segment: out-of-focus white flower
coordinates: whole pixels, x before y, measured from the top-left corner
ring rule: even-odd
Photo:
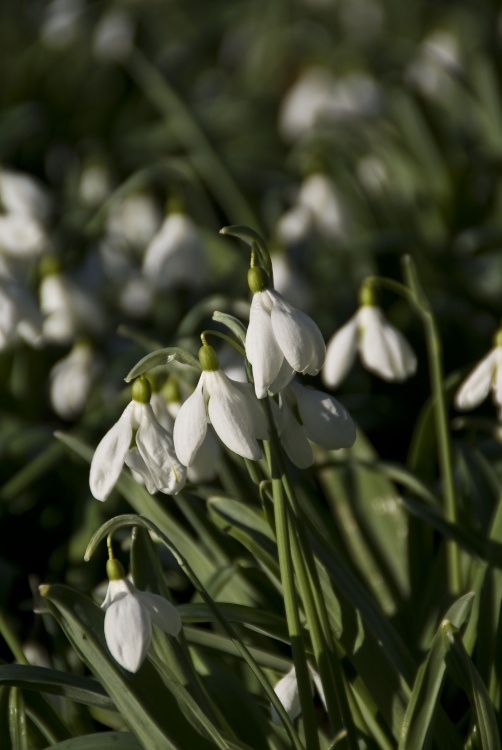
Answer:
[[[304,309],[312,306],[312,291],[308,283],[303,276],[294,269],[289,262],[286,253],[273,252],[271,257],[274,275],[274,286],[281,295],[289,300],[296,307]]]
[[[136,273],[131,275],[128,279],[124,279],[121,287],[119,291],[119,301],[120,309],[126,314],[131,317],[139,319],[147,317],[153,309],[155,298],[154,290],[150,282]]]
[[[423,94],[439,102],[449,100],[455,88],[455,77],[462,72],[462,64],[458,42],[449,31],[437,29],[430,33],[424,40],[420,46],[417,56],[407,69],[406,74],[407,80]]]
[[[104,165],[98,162],[91,162],[84,167],[80,176],[78,188],[79,197],[86,206],[93,208],[100,206],[110,194],[111,190],[111,184],[109,172]]]
[[[338,80],[323,68],[313,68],[304,72],[287,93],[281,107],[279,122],[279,129],[285,140],[292,141],[309,134],[312,129],[320,124],[352,119],[370,118],[378,116],[383,111],[383,102],[381,90],[376,82],[363,72],[355,71],[348,74],[342,79]]]
[[[325,354],[325,344],[320,330],[311,318],[285,301],[280,294],[273,289],[267,288],[261,268],[255,267],[250,269],[248,276],[250,289],[254,292],[250,312],[250,319],[246,337],[246,355],[253,368],[255,391],[258,398],[265,397],[268,389],[281,390],[291,379],[295,371],[313,375],[317,374],[323,365]]]
[[[10,214],[0,215],[0,253],[4,253],[15,258],[28,258],[40,255],[47,245],[47,237],[45,231],[40,223],[28,215],[9,213]]]
[[[0,168],[0,210],[8,214],[18,214],[31,217],[42,222],[48,218],[51,210],[51,201],[48,193],[39,182],[29,175],[4,168]]]
[[[153,197],[146,193],[131,193],[113,205],[107,223],[107,230],[110,235],[121,238],[134,248],[142,249],[147,245],[158,230],[162,220],[159,208]]]
[[[149,401],[151,394],[150,386],[144,378],[139,378],[133,385],[133,399],[128,405],[119,419],[103,438],[95,450],[90,469],[90,489],[96,499],[103,501],[107,498],[118,479],[125,463],[135,472],[140,475],[150,493],[160,491],[166,494],[177,494],[184,485],[186,477],[186,469],[179,461],[175,452],[172,436],[157,422]],[[135,447],[130,447],[134,432]]]
[[[134,28],[132,21],[131,16],[123,10],[112,9],[101,18],[95,29],[92,43],[95,56],[101,60],[124,61],[130,53],[133,44]]]
[[[325,175],[321,173],[314,173],[307,177],[301,184],[295,203],[281,218],[278,223],[277,232],[279,238],[285,245],[304,239],[313,228],[330,241],[342,239],[347,235],[347,217],[340,198],[332,181]]]
[[[476,366],[461,385],[455,396],[455,406],[461,410],[467,410],[475,408],[486,398],[491,390],[493,400],[499,410],[499,419],[502,419],[502,328],[495,335],[493,348],[489,352]]]
[[[105,611],[104,632],[107,645],[114,659],[129,672],[136,673],[142,665],[150,645],[152,636],[152,623],[171,636],[177,636],[181,629],[181,618],[173,605],[166,599],[156,594],[140,591],[125,577],[110,579],[105,599],[101,606]]]
[[[304,71],[286,94],[282,103],[279,118],[279,130],[286,141],[293,141],[307,133],[318,123],[329,108],[335,79],[325,69],[318,67]]]
[[[57,362],[50,371],[50,401],[55,412],[61,417],[68,420],[74,419],[81,414],[85,407],[92,387],[101,368],[101,365],[90,343],[78,339],[69,354]]]
[[[204,345],[198,354],[203,369],[196,389],[180,408],[174,427],[174,443],[179,460],[186,466],[192,466],[196,456],[205,438],[209,420],[220,439],[228,448],[243,457],[257,461],[261,457],[262,452],[257,440],[266,438],[268,434],[264,416],[259,405],[254,398],[250,384],[231,381],[219,368],[218,360],[212,347]]]
[[[43,276],[39,289],[40,301],[40,306],[44,316],[43,331],[45,340],[52,343],[61,344],[71,344],[79,333],[98,333],[102,331],[106,318],[97,300],[75,283],[65,274],[58,271],[56,266],[50,268],[53,259],[47,258],[46,270],[42,272]]]
[[[206,260],[203,246],[199,232],[191,219],[183,213],[171,213],[165,220],[160,229],[150,242],[145,252],[143,264],[143,273],[155,288],[159,290],[166,290],[181,286],[188,286],[192,288],[199,288],[205,284],[207,276]]]
[[[48,47],[60,50],[67,48],[74,42],[78,34],[79,26],[84,9],[84,5],[82,0],[53,0],[46,8],[44,15],[44,19],[41,28],[41,36],[43,41]]]
[[[18,336],[33,347],[38,348],[43,345],[42,320],[40,313],[34,301],[28,294],[13,278],[0,278],[0,350],[6,349]]]
[[[293,666],[290,671],[275,685],[274,691],[291,719],[293,721],[300,715],[301,711],[298,684],[295,670]],[[325,695],[319,675],[309,666],[309,670],[317,692],[326,711],[327,709]],[[271,711],[272,719],[275,724],[279,724],[280,720],[276,711],[272,706]]]
[[[279,410],[274,413],[283,446],[290,460],[299,468],[307,468],[313,464],[313,452],[309,440],[328,450],[335,450],[352,447],[356,438],[356,427],[349,413],[338,401],[331,396],[320,391],[305,387],[293,381],[279,395]]]
[[[393,326],[387,322],[380,308],[372,304],[363,304],[352,318],[328,340],[325,364],[322,375],[324,382],[330,387],[335,388],[341,383],[351,368],[358,352],[364,366],[370,371],[388,381],[401,382],[415,373],[417,363],[415,355],[405,337]]]

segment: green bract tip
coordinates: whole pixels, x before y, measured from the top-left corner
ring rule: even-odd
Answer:
[[[247,277],[248,283],[249,288],[253,294],[264,291],[269,287],[266,281],[266,274],[262,268],[258,266],[254,266],[249,268]]]
[[[364,282],[362,285],[359,292],[359,306],[376,306],[377,302],[377,298],[375,290],[372,284]]]
[[[198,356],[201,366],[204,371],[215,371],[219,369],[219,362],[215,351],[210,345],[204,344],[199,350]]]
[[[114,558],[112,559],[108,559],[106,565],[107,578],[111,581],[119,580],[125,578],[125,572],[123,567],[121,563]]]
[[[502,347],[502,327],[497,330],[497,331],[494,336],[494,346],[497,347]]]
[[[145,376],[141,376],[136,380],[134,382],[132,388],[132,399],[140,403],[146,404],[150,402],[151,394],[152,390],[149,382]]]

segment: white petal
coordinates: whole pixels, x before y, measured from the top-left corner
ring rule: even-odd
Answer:
[[[208,426],[207,433],[191,465],[187,470],[187,479],[191,482],[195,484],[211,481],[215,478],[218,465],[221,458],[221,451],[220,444],[216,436],[212,427]]]
[[[137,672],[144,660],[151,641],[151,627],[150,616],[138,597],[134,594],[128,594],[116,599],[106,609],[104,628],[105,637],[109,650],[116,661],[127,670],[133,673]]]
[[[153,495],[159,490],[148,467],[141,455],[137,447],[133,447],[126,454],[124,462],[132,470],[135,479],[139,482],[143,482],[148,492]]]
[[[327,345],[325,364],[322,373],[322,377],[324,382],[328,387],[335,388],[341,383],[346,376],[353,365],[357,351],[358,333],[358,320],[356,314],[332,336]]]
[[[496,359],[495,370],[492,387],[493,389],[493,397],[495,402],[499,408],[499,413],[502,408],[502,347],[496,347]]]
[[[148,592],[137,591],[136,595],[148,613],[152,622],[168,634],[175,636],[180,632],[182,624],[181,619],[176,609],[168,600],[161,596]]]
[[[266,396],[268,387],[276,378],[281,368],[284,358],[273,333],[270,314],[264,307],[262,298],[267,296],[265,292],[254,294],[250,311],[250,319],[246,337],[246,355],[253,368],[253,374],[256,396],[261,399]]]
[[[160,390],[152,393],[150,401],[154,414],[157,420],[163,428],[172,434],[174,426],[174,420],[168,410],[166,402]]]
[[[246,408],[252,421],[252,429],[254,437],[258,439],[268,439],[269,435],[267,421],[262,407],[259,401],[255,398],[253,386],[249,383],[245,383],[233,380],[229,378],[231,385],[242,393],[246,400]]]
[[[352,447],[356,438],[356,430],[355,425],[349,413],[336,399],[320,391],[304,387],[297,383],[291,383],[292,387],[296,396],[299,413],[308,438],[317,444],[329,450]]]
[[[280,434],[282,445],[292,463],[300,469],[308,468],[313,462],[313,453],[304,428],[296,419],[288,405],[281,399],[282,427]]]
[[[179,411],[175,421],[173,433],[174,443],[177,456],[181,463],[186,466],[190,466],[193,461],[198,450],[204,439],[207,429],[207,418],[205,401],[203,392],[204,372],[200,378],[198,386],[192,395],[184,402]]]
[[[131,415],[135,403],[131,401],[116,424],[111,428],[98,445],[93,456],[90,469],[90,488],[93,495],[96,499],[103,501],[107,498],[120,475],[126,454],[130,446],[132,435]]]
[[[275,380],[270,384],[269,389],[272,393],[279,393],[290,383],[293,378],[295,374],[294,370],[286,359],[284,359],[280,370]]]
[[[328,712],[328,709],[325,695],[322,683],[319,674],[314,670],[309,665],[310,671],[314,684],[325,710]]]
[[[482,402],[487,396],[493,381],[494,371],[497,364],[498,347],[492,349],[478,364],[470,373],[457,392],[455,398],[455,406],[459,409],[472,409]]]
[[[363,306],[359,312],[360,340],[359,345],[361,359],[366,368],[388,381],[402,381],[415,372],[416,366],[416,358],[404,336],[386,321],[381,310],[375,306]]]
[[[186,468],[180,464],[175,452],[173,440],[170,434],[157,422],[150,404],[142,404],[142,414],[139,427],[136,436],[136,442],[138,449],[150,472],[157,488],[167,494],[177,494],[184,485],[186,477]]]
[[[301,709],[298,686],[295,669],[293,668],[274,686],[274,691],[285,709],[291,720],[295,719],[301,714]],[[277,712],[272,707],[272,719],[275,724],[280,722]]]
[[[249,400],[236,384],[230,381],[221,371],[205,372],[209,394],[208,413],[212,424],[218,436],[227,447],[242,457],[257,460],[261,457],[262,453],[255,436],[255,427],[253,413],[250,406]]]
[[[271,316],[272,328],[277,342],[284,356],[294,370],[298,372],[307,372],[311,374],[317,374],[323,365],[325,354],[325,344],[320,330],[311,318],[301,311],[291,306],[274,289],[266,291],[273,301]]]

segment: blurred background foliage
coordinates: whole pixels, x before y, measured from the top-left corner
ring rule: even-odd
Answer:
[[[53,438],[55,429],[73,433],[94,447],[129,397],[122,378],[150,348],[183,343],[196,352],[198,335],[216,308],[236,313],[234,300],[247,299],[246,272],[249,254],[242,244],[217,234],[224,224],[249,224],[269,239],[285,296],[311,314],[327,338],[355,312],[360,282],[371,273],[401,279],[400,256],[411,253],[438,320],[451,392],[471,365],[485,354],[502,316],[502,88],[501,84],[502,16],[497,2],[440,2],[384,0],[183,0],[124,0],[113,2],[6,0],[0,5],[0,172],[13,171],[35,177],[45,197],[36,222],[42,238],[33,251],[19,254],[0,238],[1,272],[11,274],[42,308],[42,331],[50,315],[42,297],[43,280],[59,273],[86,296],[67,337],[44,335],[41,349],[12,337],[0,351],[0,523],[0,605],[24,641],[38,636],[31,611],[33,589],[39,581],[67,581],[87,591],[103,578],[102,558],[84,566],[82,555],[90,535],[103,520],[129,507],[116,493],[104,506],[90,498],[87,466]],[[382,291],[381,304],[390,320],[404,332],[419,356],[418,374],[404,385],[388,385],[356,366],[336,395],[346,405],[383,459],[405,462],[419,414],[430,393],[422,332],[413,311],[392,293]],[[192,221],[202,248],[201,259],[177,279],[156,284],[143,270],[145,250],[164,220],[182,207]],[[100,365],[87,400],[75,414],[61,416],[50,397],[50,371],[85,334]],[[477,434],[482,454],[499,470],[500,443],[493,407],[487,402],[471,421],[455,416],[458,476],[471,457],[467,448]],[[434,477],[433,438],[422,446],[414,467],[426,482]],[[485,528],[493,501],[474,502],[471,494],[466,501],[478,527]],[[215,306],[202,302],[216,294]]]

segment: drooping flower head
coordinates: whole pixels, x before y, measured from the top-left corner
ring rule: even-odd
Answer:
[[[155,417],[150,402],[151,388],[146,378],[140,377],[134,382],[132,390],[132,399],[117,422],[102,439],[95,451],[90,467],[90,489],[96,499],[103,501],[107,498],[118,479],[125,463],[144,480],[146,487],[150,493],[160,491],[166,494],[177,494],[184,485],[187,471],[177,458],[171,434],[161,426]],[[133,436],[135,444],[131,447]]]
[[[256,461],[263,455],[257,440],[267,438],[267,431],[264,416],[259,405],[253,397],[251,385],[230,380],[220,369],[217,355],[212,347],[204,343],[199,352],[199,359],[202,369],[198,385],[193,393],[182,405],[176,418],[173,435],[176,452],[179,459],[185,466],[191,466],[206,436],[209,421],[221,441],[231,450],[243,457]]]
[[[492,348],[488,353],[476,366],[461,385],[455,396],[455,406],[461,410],[467,410],[475,408],[486,398],[491,390],[493,400],[499,409],[499,419],[502,419],[502,326],[495,334]]]
[[[181,619],[174,606],[166,599],[153,593],[138,591],[132,583],[126,578],[121,564],[115,559],[109,559],[107,563],[107,572],[109,579],[107,594],[101,606],[105,611],[104,632],[107,645],[114,659],[123,667],[132,673],[136,673],[142,665],[150,645],[152,636],[152,622],[170,635],[175,636],[181,631]]]
[[[360,307],[354,316],[341,328],[333,336],[327,343],[326,360],[323,372],[323,381],[330,387],[335,388],[341,383],[352,367],[358,352],[364,366],[371,372],[388,381],[400,383],[415,373],[417,363],[415,355],[405,337],[385,319],[383,312],[376,304],[374,291],[370,284],[364,284],[360,294]]]
[[[313,464],[313,452],[309,440],[328,450],[336,450],[352,447],[356,438],[356,426],[350,415],[340,402],[328,394],[301,385],[294,380],[279,395],[279,408],[275,413],[279,433],[283,447],[291,461],[299,468],[307,468]]]
[[[248,283],[253,295],[250,312],[250,319],[246,337],[246,356],[252,365],[256,396],[264,399],[268,390],[279,391],[290,382],[295,372],[316,375],[322,367],[325,356],[325,344],[320,330],[311,318],[301,311],[293,307],[277,292],[269,286],[266,274],[259,266],[252,266],[248,273]]]

